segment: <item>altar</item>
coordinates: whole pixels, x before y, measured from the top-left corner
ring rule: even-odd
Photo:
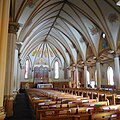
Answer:
[[[51,84],[37,84],[37,88],[53,88],[53,85]]]

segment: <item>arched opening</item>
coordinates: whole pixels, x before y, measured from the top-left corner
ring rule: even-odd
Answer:
[[[55,61],[55,67],[54,71],[55,69],[55,74],[54,78],[57,79],[59,78],[59,65],[58,61]]]
[[[114,85],[113,75],[113,71],[112,67],[109,66],[107,70],[107,73],[108,85]]]
[[[30,61],[26,60],[25,67],[25,77],[24,75],[25,79],[27,79],[29,78],[29,62]]]

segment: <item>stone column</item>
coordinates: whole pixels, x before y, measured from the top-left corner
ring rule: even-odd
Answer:
[[[74,83],[74,70],[72,70],[72,80]]]
[[[100,63],[98,59],[96,63],[97,75],[97,88],[100,89],[101,87],[101,72]]]
[[[120,72],[119,61],[119,57],[116,55],[115,54],[114,61],[114,80],[116,87],[116,89],[120,89]]]
[[[72,81],[71,76],[71,71],[70,66],[68,69],[67,67],[67,72],[69,84],[70,89],[71,87],[71,79]]]
[[[52,79],[53,81],[54,77],[54,68],[51,68],[50,76]]]
[[[71,80],[71,69],[69,68],[67,69],[68,79]]]
[[[7,54],[6,69],[6,74],[5,83],[5,87],[4,91],[6,104],[5,108],[7,116],[8,117],[12,116],[13,114],[13,103],[14,97],[13,93],[14,87],[14,61],[15,53],[16,43],[17,37],[16,33],[18,29],[18,26],[20,26],[16,23],[10,23],[9,26],[8,37],[7,50]]]
[[[79,75],[78,68],[77,66],[75,70],[76,74],[76,88],[80,87],[79,86],[78,83],[79,85]]]
[[[51,81],[51,69],[49,68],[48,73],[48,77],[50,83]]]
[[[14,61],[15,61],[14,64],[14,85],[13,89],[14,87],[14,92],[17,92],[18,88],[17,89],[18,82],[18,78],[17,74],[18,70],[18,48],[16,44],[15,54]]]
[[[73,89],[76,85],[75,84],[75,67],[73,67],[72,70],[72,78],[71,85]]]
[[[87,88],[88,87],[87,76],[87,66],[88,65],[84,64],[84,87]]]
[[[20,88],[20,63],[18,58],[18,60],[17,63],[18,61],[17,68],[17,88],[15,89],[19,90]]]
[[[8,30],[9,15],[10,1],[11,0],[0,0],[0,120],[4,120],[5,116],[5,114],[3,108],[4,91],[4,87],[5,75],[6,63],[7,47]]]

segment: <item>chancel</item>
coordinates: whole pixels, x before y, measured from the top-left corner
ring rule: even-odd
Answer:
[[[119,58],[120,54],[120,0],[0,0],[0,120],[34,120],[32,119],[41,120],[54,120],[56,119],[63,120],[120,120],[120,62]]]

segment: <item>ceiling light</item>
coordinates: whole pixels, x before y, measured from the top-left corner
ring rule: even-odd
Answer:
[[[120,6],[120,0],[115,4],[119,6]]]
[[[22,42],[16,42],[16,44],[22,45],[24,43]]]
[[[20,42],[21,46],[23,43],[24,42]]]
[[[106,35],[105,34],[104,32],[102,35],[102,36],[104,39]]]
[[[82,65],[84,62],[85,61],[81,61]]]
[[[96,58],[94,55],[93,59],[95,60]]]
[[[113,50],[109,50],[108,53],[114,53],[114,51]]]

